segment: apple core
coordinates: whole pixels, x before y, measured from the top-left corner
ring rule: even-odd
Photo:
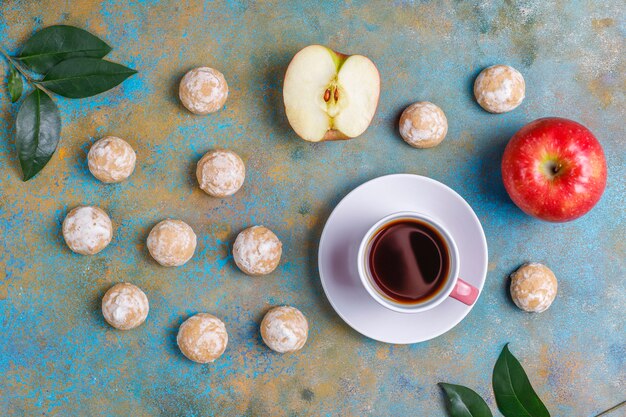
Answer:
[[[284,79],[283,95],[286,114],[289,122],[294,130],[302,139],[313,142],[353,138],[362,134],[370,124],[376,110],[380,92],[380,78],[377,68],[370,59],[361,55],[346,55],[335,52],[325,46],[311,45],[303,49],[296,54],[289,65]]]

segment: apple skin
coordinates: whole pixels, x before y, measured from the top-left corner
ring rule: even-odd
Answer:
[[[562,118],[550,117],[535,120],[521,128],[511,139],[505,149],[502,160],[501,171],[505,188],[514,203],[525,213],[543,220],[554,222],[564,222],[574,220],[589,212],[600,199],[606,186],[607,168],[604,152],[600,144],[593,134],[584,126],[574,121]]]
[[[352,139],[352,138],[335,129],[330,129],[332,130],[328,130],[321,141],[330,141],[347,140]]]

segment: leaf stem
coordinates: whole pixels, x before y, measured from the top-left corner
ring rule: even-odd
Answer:
[[[607,415],[612,412],[625,405],[626,405],[626,401],[622,401],[622,402],[594,416],[594,417],[598,417],[602,416]]]
[[[3,50],[5,49],[0,48],[0,52],[5,58],[9,62],[13,65],[16,69],[27,81],[30,84],[35,88],[39,89],[46,93],[47,95],[51,96],[53,93],[42,85],[41,85],[39,81],[35,79],[28,75],[26,71],[19,62],[9,55]]]
[[[29,76],[21,65],[21,64],[12,57],[5,52],[4,49],[0,48],[0,53],[4,56],[6,60],[10,62],[25,79],[31,84],[35,82],[32,77]]]

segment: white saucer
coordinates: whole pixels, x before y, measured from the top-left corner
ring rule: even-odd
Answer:
[[[357,271],[357,254],[360,242],[370,226],[388,214],[401,211],[414,211],[426,214],[445,225],[458,247],[460,259],[460,277],[481,290],[486,279],[488,256],[486,239],[478,218],[465,200],[449,187],[430,178],[408,174],[398,174],[380,177],[365,183],[350,192],[334,209],[327,221],[320,239],[318,259],[321,282],[327,297],[335,310],[344,321],[361,334],[381,342],[400,344],[418,343],[434,338],[453,328],[469,313],[472,307],[449,298],[436,307],[426,312],[408,314],[391,311],[374,301],[362,286]]]

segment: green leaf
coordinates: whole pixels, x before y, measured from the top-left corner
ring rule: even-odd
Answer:
[[[44,74],[59,62],[67,59],[79,57],[87,57],[102,58],[111,51],[111,47],[97,37],[86,31],[75,27],[62,25],[58,25],[45,28],[39,31],[26,41],[19,58],[21,62],[34,72]]]
[[[57,107],[50,97],[44,92],[36,88],[23,102],[16,119],[16,134],[15,141],[24,181],[27,181],[41,171],[51,158],[56,149],[60,136],[61,124],[60,115]]]
[[[18,72],[13,65],[10,65],[10,71],[8,79],[8,88],[11,99],[11,102],[15,103],[21,97],[23,90],[23,82],[21,77]]]
[[[493,373],[493,388],[498,408],[505,417],[551,417],[545,406],[535,392],[524,370],[519,362],[510,352],[507,345],[505,345],[495,365]]]
[[[119,64],[95,58],[73,58],[61,62],[52,68],[40,83],[41,85],[54,92],[65,97],[72,98],[83,98],[92,96],[106,91],[116,86],[122,82],[127,78],[138,72]]]
[[[446,403],[449,416],[454,417],[491,417],[493,416],[486,402],[475,391],[463,386],[444,383],[439,383],[446,395]]]

